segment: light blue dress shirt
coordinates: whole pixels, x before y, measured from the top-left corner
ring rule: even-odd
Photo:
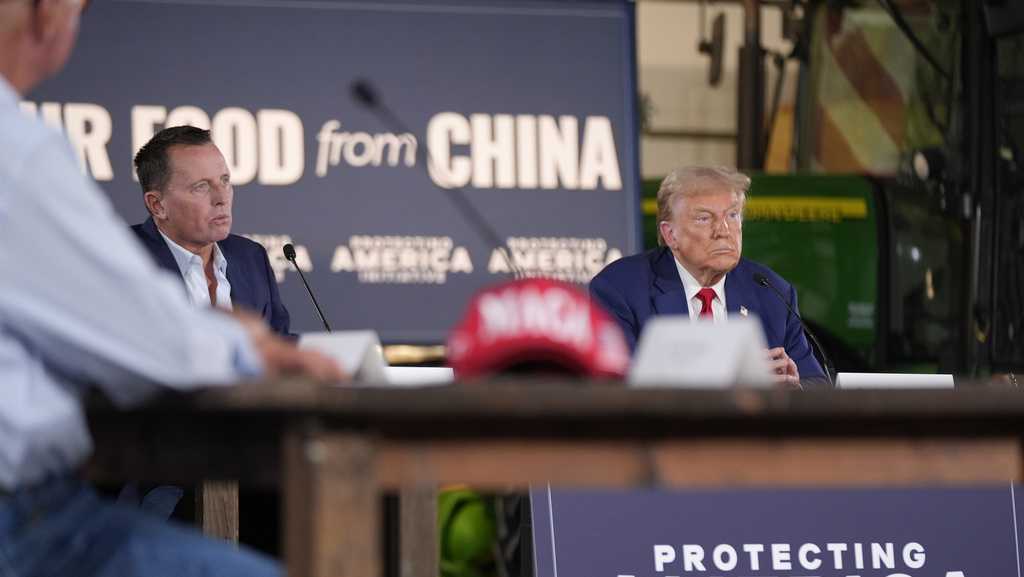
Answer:
[[[219,385],[262,374],[261,361],[244,331],[231,317],[191,307],[181,291],[180,280],[156,267],[96,185],[82,175],[65,138],[19,110],[17,93],[0,75],[0,488],[9,490],[35,483],[49,476],[66,474],[88,457],[92,447],[80,398],[91,382],[118,404],[131,404],[164,387],[186,390],[202,385]]]
[[[212,256],[214,275],[217,281],[216,302],[211,304],[211,300],[202,258],[179,245],[158,229],[158,231],[168,247],[184,279],[189,300],[193,306],[202,307],[209,307],[215,305],[219,308],[232,311],[231,286],[226,274],[227,268],[227,261],[217,244],[213,242],[213,252]]]

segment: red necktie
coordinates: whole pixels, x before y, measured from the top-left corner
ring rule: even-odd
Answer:
[[[713,319],[712,302],[717,296],[714,289],[705,287],[700,289],[696,295],[697,298],[701,301],[702,307],[698,318],[705,319]]]

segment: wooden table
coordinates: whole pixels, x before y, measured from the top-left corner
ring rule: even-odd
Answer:
[[[847,391],[843,392],[628,390],[615,385],[524,381],[418,389],[330,388],[299,381],[282,381],[162,398],[141,410],[119,412],[102,403],[91,403],[89,415],[98,448],[90,472],[100,480],[136,479],[187,484],[209,479],[280,488],[283,494],[285,560],[290,574],[317,577],[382,575],[379,496],[385,491],[399,491],[403,503],[400,522],[401,577],[436,577],[437,555],[434,497],[438,485],[460,483],[500,491],[525,488],[529,483],[632,488],[961,485],[1022,481],[1024,395],[1012,390],[924,391]]]

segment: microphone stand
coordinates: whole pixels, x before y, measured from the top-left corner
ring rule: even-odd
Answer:
[[[293,245],[289,243],[284,245],[283,250],[285,258],[291,263],[299,274],[307,292],[323,325],[328,333],[333,332],[322,311],[314,294],[303,273],[297,264],[296,259],[296,253]]]

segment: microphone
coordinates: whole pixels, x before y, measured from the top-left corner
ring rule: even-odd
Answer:
[[[803,330],[810,338],[813,344],[818,348],[825,366],[825,375],[830,385],[835,389],[835,384],[832,377],[834,367],[826,352],[814,334],[804,322],[800,316],[790,305],[784,296],[768,279],[764,274],[754,272],[753,277],[754,282],[763,287],[770,288],[777,296],[791,314],[796,317]]]
[[[296,252],[294,246],[290,243],[283,245],[283,252],[286,259],[291,262],[295,269],[299,274],[301,279],[310,298],[321,321],[327,332],[332,332],[332,331],[303,273],[296,262]]]
[[[500,253],[516,280],[525,277],[508,253],[499,235],[468,199],[464,190],[458,187],[438,187],[443,191],[448,199],[461,214],[464,220],[470,224],[482,238]],[[359,104],[372,112],[386,125],[393,130],[402,133],[412,133],[404,122],[384,103],[371,83],[364,79],[356,79],[350,86],[352,99]],[[416,146],[415,156],[418,164],[429,174],[428,163],[432,162],[422,146]]]
[[[355,100],[360,104],[369,109],[374,109],[378,103],[376,92],[366,80],[358,79],[351,84],[352,95]]]

